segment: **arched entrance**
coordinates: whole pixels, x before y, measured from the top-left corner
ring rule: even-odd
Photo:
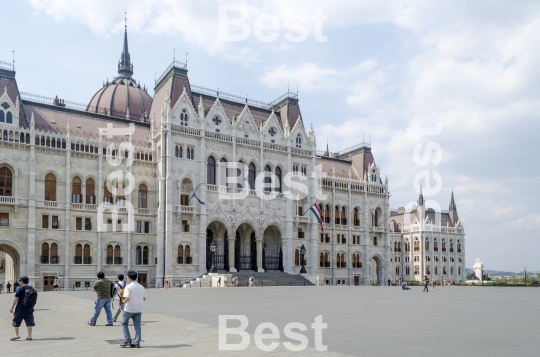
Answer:
[[[210,223],[207,228],[206,233],[206,270],[209,271],[212,266],[212,253],[210,249],[210,246],[213,240],[216,245],[216,250],[214,254],[216,269],[221,270],[229,270],[228,259],[228,253],[227,230],[225,225],[219,221],[215,221]]]
[[[283,271],[283,256],[281,234],[280,230],[274,226],[270,226],[265,229],[263,237],[263,269],[268,270],[279,270]]]
[[[257,260],[255,230],[249,223],[243,223],[237,228],[235,243],[235,267],[237,271],[244,270],[253,270],[257,271]]]
[[[21,259],[19,254],[16,248],[4,242],[0,241],[0,283],[2,286],[2,292],[6,292],[6,288],[8,281],[11,285],[11,291],[13,291],[13,286],[16,280],[21,276],[20,271],[20,265]]]
[[[383,278],[382,274],[383,272],[382,259],[378,256],[374,256],[373,255],[372,260],[374,263],[373,269],[374,267],[373,275],[374,281],[375,281],[377,285],[383,285]]]

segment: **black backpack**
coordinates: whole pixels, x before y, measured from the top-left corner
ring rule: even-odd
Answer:
[[[36,305],[38,293],[37,292],[32,286],[27,285],[24,290],[25,290],[25,293],[22,302],[22,306],[28,308],[34,307]]]

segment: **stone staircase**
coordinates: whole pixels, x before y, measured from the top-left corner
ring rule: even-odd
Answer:
[[[231,285],[233,276],[239,276],[238,287],[247,287],[249,278],[252,274],[254,277],[254,286],[314,286],[314,284],[299,274],[290,274],[279,271],[269,271],[260,273],[248,270],[232,273],[219,269],[217,275],[227,278],[229,288]],[[189,282],[182,285],[182,287],[186,288],[211,287],[216,283],[212,284],[213,276],[206,274],[194,279]]]

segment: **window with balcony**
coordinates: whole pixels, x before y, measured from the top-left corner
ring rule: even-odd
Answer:
[[[89,178],[86,181],[86,204],[97,204],[96,200],[95,191],[95,184],[93,179]]]
[[[211,156],[209,156],[207,160],[207,184],[212,185],[216,185],[216,163],[215,159]]]
[[[181,231],[184,232],[189,232],[190,230],[190,226],[188,220],[182,220],[181,225]]]
[[[0,170],[0,196],[11,196],[13,195],[12,188],[12,172],[9,168],[5,167],[1,167]]]
[[[138,190],[138,208],[142,208],[146,209],[147,207],[147,194],[148,196],[147,190],[147,186],[144,184],[140,184]]]
[[[74,177],[72,183],[72,203],[82,203],[82,190],[81,179],[78,177]]]
[[[45,180],[45,200],[48,201],[56,201],[56,177],[51,173],[50,173],[46,175]]]

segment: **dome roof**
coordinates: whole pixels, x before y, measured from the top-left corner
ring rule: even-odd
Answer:
[[[96,113],[134,120],[147,121],[148,116],[152,103],[152,98],[143,87],[132,78],[133,72],[133,65],[130,60],[130,55],[128,50],[127,29],[125,29],[123,49],[118,65],[118,72],[119,76],[114,78],[112,82],[107,81],[94,95],[90,101],[86,111]]]

